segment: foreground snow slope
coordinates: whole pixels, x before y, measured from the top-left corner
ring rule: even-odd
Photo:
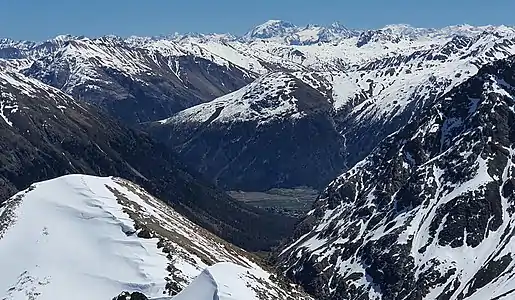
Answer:
[[[157,239],[140,239],[134,232],[133,222],[118,203],[115,195],[109,190],[107,186],[121,190],[133,198],[138,197],[108,178],[103,179],[83,176],[69,176],[34,185],[35,189],[29,189],[14,196],[2,210],[2,238],[0,242],[0,256],[7,259],[1,259],[0,290],[5,299],[25,299],[39,295],[41,299],[64,299],[72,295],[85,298],[102,299],[114,295],[125,289],[137,289],[152,294],[161,294],[165,289],[165,282],[167,258],[165,254],[157,249]]]
[[[214,299],[223,300],[251,300],[268,299],[295,300],[300,298],[288,296],[276,292],[273,288],[263,290],[262,287],[267,285],[269,281],[269,274],[260,270],[247,268],[231,263],[219,263],[207,268],[186,288],[179,294],[171,299],[176,300],[210,300]]]
[[[250,255],[201,229],[137,186],[125,180],[109,177],[104,178],[81,175],[70,175],[32,185],[29,189],[15,195],[0,208],[0,299],[66,299],[72,296],[76,299],[110,299],[122,291],[140,291],[150,297],[164,296],[177,293],[186,286],[207,267],[219,262],[231,262],[226,267],[239,273],[229,274],[247,281],[244,286],[249,294],[257,295],[265,291],[275,297],[234,298],[239,299],[285,299],[296,294],[281,289],[278,283],[270,280],[271,275],[256,264]],[[231,281],[224,291],[232,294]]]

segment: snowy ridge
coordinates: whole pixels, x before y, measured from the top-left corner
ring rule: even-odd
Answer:
[[[207,103],[198,105],[180,112],[172,117],[158,122],[162,124],[182,122],[195,122],[199,123],[210,122],[219,122],[223,123],[257,121],[260,123],[265,123],[275,119],[288,118],[300,118],[305,114],[299,106],[299,102],[295,95],[299,85],[299,80],[294,75],[281,72],[276,72],[261,77],[241,89]]]
[[[284,21],[271,21],[257,27],[254,31],[271,30],[270,38],[250,38],[252,31],[242,40],[235,38],[219,39],[207,37],[186,36],[173,41],[173,49],[179,45],[186,51],[195,55],[215,61],[223,58],[240,67],[262,74],[272,71],[283,69],[291,71],[348,71],[383,58],[399,55],[408,56],[419,51],[426,51],[442,47],[457,37],[461,36],[474,39],[483,36],[512,39],[515,37],[515,31],[512,27],[501,26],[497,27],[493,26],[478,27],[468,26],[458,26],[435,29],[414,28],[408,25],[390,25],[378,30],[359,33],[346,33],[344,27],[338,24],[327,27],[312,25],[301,27],[280,26]],[[316,35],[316,42],[302,42],[298,36],[289,38],[290,42],[282,42],[285,38],[283,33],[293,30],[308,40],[310,35]],[[338,38],[321,38],[321,32],[332,31]],[[145,47],[155,47],[151,45],[162,43],[161,40],[146,42]],[[283,29],[272,29],[278,26]],[[291,42],[297,38],[298,42]]]
[[[59,70],[61,64],[68,63],[67,67],[69,74],[67,80],[59,88],[66,92],[71,94],[76,87],[85,84],[89,84],[88,88],[95,89],[94,83],[102,80],[101,75],[97,68],[101,67],[108,68],[124,72],[128,76],[149,72],[153,69],[143,62],[146,58],[143,53],[124,47],[123,41],[107,37],[93,40],[87,39],[75,40],[68,43],[52,55],[53,57],[35,62],[40,70]],[[38,76],[44,77],[45,73]]]
[[[348,105],[357,114],[356,119],[388,119],[403,112],[410,101],[417,100],[436,98],[473,76],[483,64],[515,54],[515,39],[509,38],[501,39],[488,35],[475,41],[466,39],[456,39],[427,51],[421,50],[408,55],[396,55],[376,60],[363,66],[360,70],[338,74],[333,77],[335,108],[340,109]]]
[[[225,300],[249,300],[272,299],[284,299],[283,296],[272,289],[263,288],[270,283],[269,274],[260,270],[251,269],[230,263],[219,263],[205,269],[192,283],[176,296],[171,299],[176,300],[210,300],[214,299]]]
[[[158,69],[177,75],[178,79],[182,79],[179,62],[176,58],[190,55],[206,59],[226,68],[233,66],[229,61],[212,53],[208,53],[197,45],[181,45],[169,40],[159,40],[140,46],[115,36],[106,36],[95,39],[83,38],[69,41],[49,57],[35,62],[43,69],[59,70],[59,64],[68,63],[70,71],[69,79],[62,88],[69,92],[71,88],[88,81],[100,80],[97,68],[112,69],[122,72],[128,76],[140,75],[154,72]]]
[[[41,299],[64,299],[73,294],[79,297],[101,299],[115,295],[124,289],[139,290],[158,296],[165,290],[166,256],[157,249],[157,239],[144,240],[137,238],[133,222],[123,211],[123,207],[117,204],[117,199],[109,190],[107,186],[120,190],[132,197],[136,197],[111,179],[105,178],[101,179],[85,176],[69,176],[33,185],[29,190],[18,193],[4,205],[1,218],[2,222],[0,245],[0,255],[11,259],[1,261],[2,270],[0,288],[3,299],[26,299],[31,297]]]
[[[388,138],[370,155],[330,184],[299,228],[309,228],[298,232],[295,241],[283,249],[280,256],[287,274],[305,286],[311,292],[319,296],[341,299],[478,299],[511,299],[515,285],[513,278],[515,246],[513,204],[515,200],[513,192],[515,161],[512,136],[513,128],[515,84],[513,77],[515,66],[513,57],[482,68],[478,74],[440,99],[422,115]],[[323,280],[323,286],[316,285],[317,280]]]
[[[50,40],[41,42],[27,41],[17,41],[10,39],[0,39],[0,57],[11,60],[20,59],[27,59],[32,61],[46,56],[66,45],[68,41],[80,39],[83,37],[68,35],[60,35]]]
[[[294,27],[308,32],[315,30],[330,30],[338,32],[338,27],[341,32],[336,34],[337,38],[327,39],[320,38],[311,43],[293,42],[285,42],[280,40],[285,38],[281,33],[277,33],[271,38],[255,38],[243,43],[236,41],[229,41],[228,44],[235,48],[246,48],[244,53],[251,53],[255,56],[261,58],[266,62],[270,61],[269,55],[280,58],[284,61],[301,65],[315,71],[346,71],[356,65],[360,65],[380,58],[399,54],[408,55],[416,51],[431,49],[445,44],[457,36],[463,36],[472,38],[484,35],[490,35],[496,37],[515,37],[515,31],[512,27],[501,26],[497,27],[493,26],[476,27],[464,25],[437,29],[414,28],[408,25],[390,25],[378,30],[346,33],[343,26],[335,24],[330,27],[322,27],[315,25],[309,25],[304,28],[300,27]],[[297,38],[289,38],[294,41]],[[264,25],[256,27],[259,29]]]
[[[22,71],[25,69],[29,68],[30,66],[33,62],[33,60],[29,59],[0,59],[0,70],[4,70],[18,72]]]
[[[139,291],[151,297],[158,297],[180,291],[202,273],[204,269],[219,262],[226,262],[222,276],[231,276],[246,283],[234,282],[236,290],[232,291],[232,280],[218,287],[221,294],[246,293],[255,297],[246,299],[283,299],[287,297],[303,297],[292,288],[287,291],[282,289],[279,284],[271,275],[256,264],[252,256],[212,235],[192,223],[133,183],[121,179],[109,177],[102,178],[83,175],[70,175],[35,184],[28,189],[15,195],[0,208],[0,256],[11,258],[1,261],[0,290],[3,299],[65,299],[72,295],[78,299],[110,299],[122,291]],[[235,270],[235,274],[227,274],[227,270]],[[215,264],[210,273],[217,273]]]
[[[64,103],[68,102],[63,99],[64,98],[72,99],[67,95],[63,94],[60,90],[44,84],[37,80],[32,78],[27,77],[21,74],[16,72],[6,71],[0,71],[0,82],[6,90],[9,88],[16,89],[19,93],[35,99],[38,95],[38,93],[44,92],[56,96],[56,102],[60,100],[64,100]]]

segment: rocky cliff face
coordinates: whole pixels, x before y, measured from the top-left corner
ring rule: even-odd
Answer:
[[[511,297],[515,283],[513,279],[514,219],[514,132],[515,58],[510,58],[482,68],[477,75],[438,99],[429,109],[381,143],[368,157],[330,184],[317,201],[314,208],[299,226],[294,240],[280,252],[280,264],[288,275],[304,285],[310,292],[324,299],[499,299]]]

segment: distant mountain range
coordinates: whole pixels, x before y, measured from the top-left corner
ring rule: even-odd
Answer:
[[[375,30],[349,30],[340,24],[297,26],[285,21],[273,20],[256,27],[241,37],[224,34],[194,34],[153,37],[135,37],[123,38],[112,36],[97,38],[62,36],[40,43],[4,39],[0,41],[0,64],[62,90],[77,99],[97,106],[127,124],[145,129],[174,148],[195,168],[226,189],[263,190],[275,187],[309,186],[321,189],[336,176],[363,158],[384,138],[397,130],[432,101],[474,75],[481,66],[515,54],[515,29],[507,26],[452,26],[439,29],[416,28],[406,25],[391,25]],[[255,120],[237,116],[264,114],[261,118],[268,118],[266,112],[281,111],[290,101],[302,103],[321,103],[325,108],[298,118],[293,114],[284,114],[263,126],[256,127]],[[194,117],[195,111],[216,112],[229,99],[236,104],[223,109],[222,115],[229,113],[233,116],[221,123]],[[294,75],[292,90],[302,89],[293,98],[286,94],[287,84],[279,85],[266,76],[276,71]],[[244,105],[249,90],[264,91],[269,88],[274,91],[267,97],[256,98],[251,105]],[[287,136],[270,136],[281,127]],[[252,145],[259,146],[269,144],[267,151],[257,151]],[[219,151],[230,144],[231,151]],[[231,97],[225,95],[238,89]],[[287,145],[300,144],[296,148]],[[188,112],[179,112],[192,107]]]

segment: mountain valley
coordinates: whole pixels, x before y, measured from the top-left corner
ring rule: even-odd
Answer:
[[[0,299],[77,299],[272,300],[430,300],[504,300],[514,298],[515,254],[514,228],[515,27],[458,25],[434,29],[398,24],[372,30],[352,30],[340,24],[297,26],[287,21],[270,20],[239,36],[228,34],[185,34],[121,37],[112,35],[97,37],[62,35],[44,42],[0,40],[0,256],[9,258],[0,264]]]
[[[1,183],[0,193],[2,202],[19,190],[25,189],[32,183],[68,174],[83,174],[120,176],[135,181],[153,193],[167,200],[175,209],[191,218],[196,222],[235,243],[252,250],[261,250],[271,247],[281,238],[288,235],[295,220],[281,217],[240,204],[183,164],[169,148],[151,139],[148,135],[130,129],[116,121],[112,120],[87,103],[80,103],[61,91],[18,73],[0,72],[0,105],[1,115],[0,129],[2,133],[0,179]],[[258,231],[256,226],[256,222],[261,222],[262,226]],[[280,234],[272,239],[274,233]],[[274,228],[273,234],[269,229]]]

